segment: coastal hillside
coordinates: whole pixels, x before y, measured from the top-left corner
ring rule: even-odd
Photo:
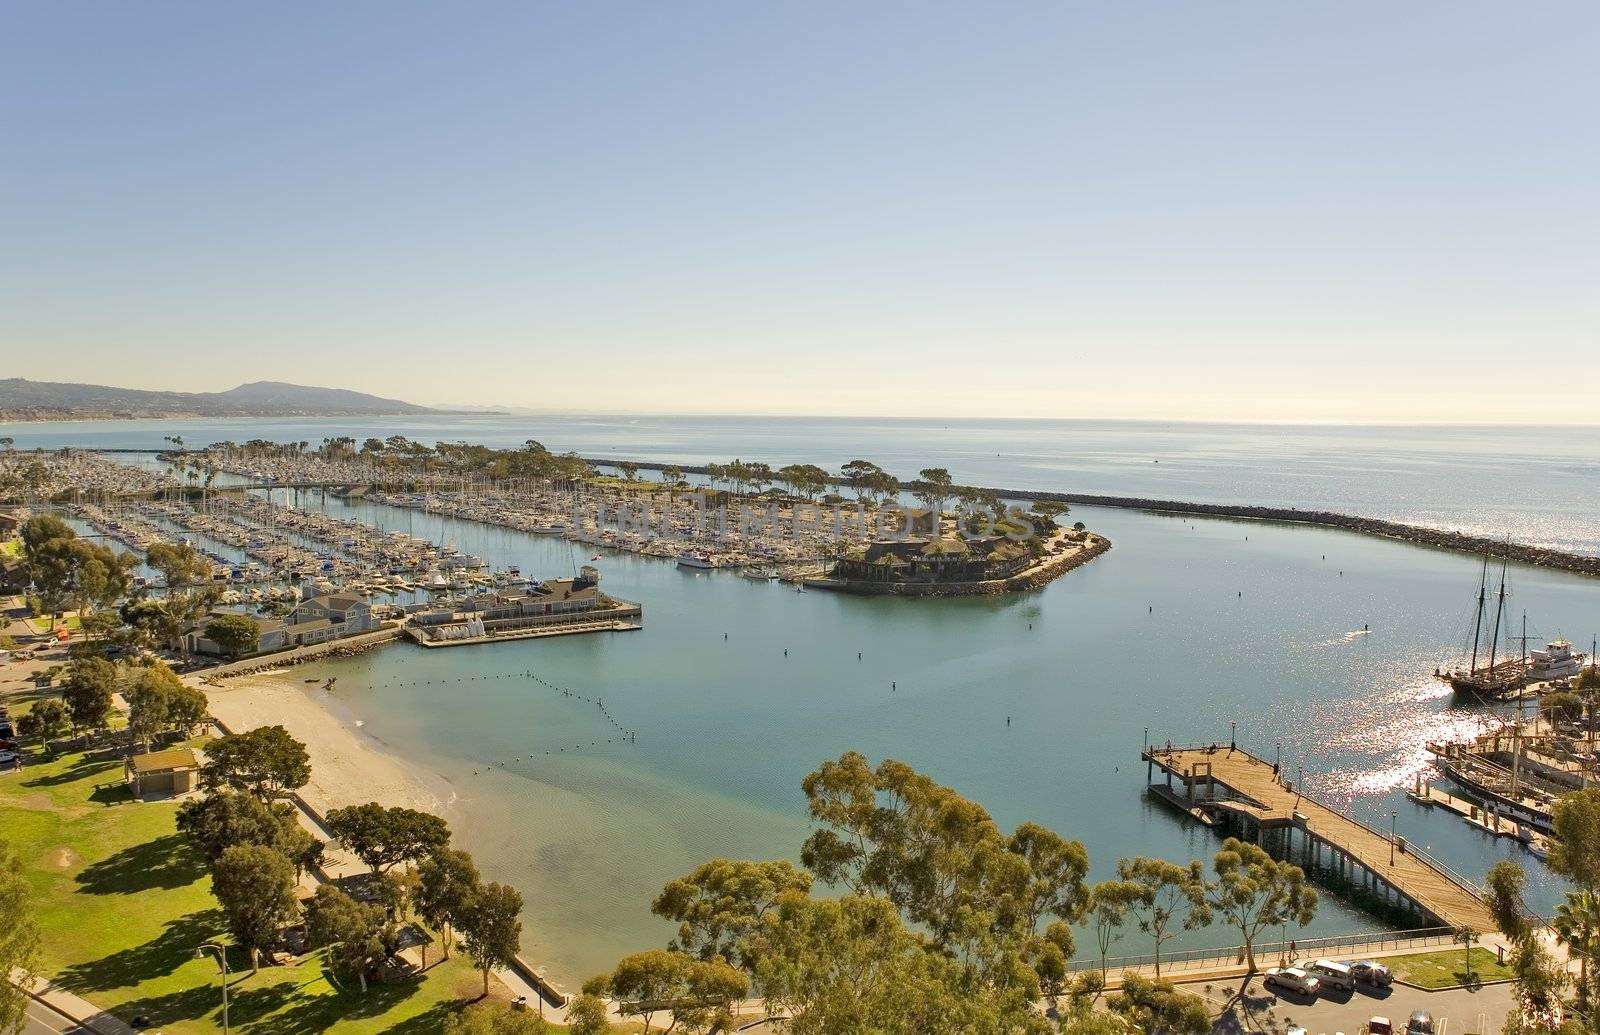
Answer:
[[[0,420],[97,419],[129,419],[167,417],[348,416],[425,414],[439,412],[423,406],[348,390],[263,381],[244,384],[224,392],[200,393],[152,391],[86,384],[42,382],[19,378],[0,379]]]

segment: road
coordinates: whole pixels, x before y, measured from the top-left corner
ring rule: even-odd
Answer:
[[[1241,1035],[1245,1032],[1280,1031],[1289,1024],[1303,1025],[1310,1035],[1356,1035],[1373,1016],[1387,1016],[1401,1033],[1413,1010],[1426,1010],[1434,1016],[1437,1035],[1497,1035],[1512,1004],[1511,984],[1494,984],[1471,990],[1426,991],[1399,985],[1381,992],[1340,993],[1311,1000],[1261,992],[1259,982],[1252,982],[1249,1000],[1251,1011],[1247,1017],[1234,1010],[1222,1014],[1215,1023],[1211,1035]],[[1180,986],[1207,1000],[1215,1011],[1222,1009],[1238,986],[1238,979],[1216,979],[1210,982],[1187,983]],[[749,1022],[738,1030],[749,1035],[779,1035],[779,1027],[770,1023]]]
[[[1476,989],[1428,991],[1400,985],[1378,992],[1362,989],[1352,993],[1335,993],[1310,999],[1281,992],[1263,993],[1258,982],[1252,982],[1249,1000],[1251,1011],[1248,1023],[1234,1013],[1225,1014],[1213,1029],[1214,1035],[1231,1035],[1243,1031],[1261,1031],[1269,1027],[1280,1028],[1287,1024],[1302,1024],[1311,1035],[1356,1034],[1372,1016],[1385,1016],[1402,1032],[1412,1011],[1425,1010],[1433,1015],[1439,1035],[1492,1035],[1499,1032],[1512,1006],[1512,986],[1508,983],[1486,985]],[[1203,983],[1182,986],[1206,998],[1219,1008],[1237,987],[1238,981],[1216,980],[1207,994]]]
[[[89,1031],[76,1023],[37,1001],[30,1001],[28,1005],[22,1035],[63,1035],[63,1033],[84,1033],[88,1035]]]

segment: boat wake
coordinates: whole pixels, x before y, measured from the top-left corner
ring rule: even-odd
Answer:
[[[1370,635],[1370,629],[1353,630],[1315,643],[1315,647],[1335,647],[1354,642]]]

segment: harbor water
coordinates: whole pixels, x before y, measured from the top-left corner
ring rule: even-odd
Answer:
[[[528,953],[571,982],[671,933],[647,908],[664,882],[713,856],[794,858],[808,829],[800,779],[820,762],[848,750],[904,760],[984,804],[1004,828],[1033,819],[1087,844],[1098,878],[1110,875],[1119,856],[1210,857],[1217,839],[1144,797],[1143,741],[1226,742],[1236,721],[1240,743],[1305,775],[1306,787],[1378,828],[1394,823],[1410,841],[1476,879],[1498,857],[1518,858],[1534,872],[1534,902],[1547,905],[1555,889],[1531,855],[1406,800],[1403,790],[1428,767],[1425,742],[1474,732],[1485,712],[1457,707],[1430,673],[1460,641],[1478,569],[1473,559],[1339,532],[1079,508],[1074,514],[1115,541],[1110,553],[1030,596],[915,601],[844,596],[675,567],[671,562],[603,550],[598,564],[608,591],[646,606],[644,630],[435,651],[399,646],[318,667],[338,677],[337,706],[392,750],[446,773],[459,794],[463,842],[528,898]],[[565,540],[329,497],[326,508],[451,542],[494,563],[549,576],[568,574],[594,554]],[[1563,574],[1514,570],[1515,604],[1539,616],[1540,630],[1584,630],[1597,621],[1595,584]],[[1378,922],[1329,895],[1307,934],[1371,930]],[[1188,933],[1187,945],[1229,945],[1225,931]],[[1147,951],[1135,932],[1116,950]]]
[[[1457,706],[1430,673],[1460,650],[1479,580],[1479,559],[1322,528],[1176,517],[1081,507],[1072,516],[1113,540],[1112,551],[1032,595],[915,601],[830,595],[600,549],[604,589],[645,606],[644,630],[427,651],[405,644],[318,665],[315,674],[338,676],[332,707],[395,753],[446,775],[457,793],[458,837],[488,873],[525,894],[526,953],[571,987],[626,952],[663,942],[671,929],[648,914],[662,883],[715,856],[795,858],[808,829],[800,779],[820,762],[848,750],[901,759],[984,804],[1005,829],[1031,819],[1086,843],[1098,880],[1129,854],[1210,858],[1217,838],[1144,797],[1143,742],[1227,742],[1234,722],[1242,745],[1304,777],[1311,792],[1411,841],[1473,879],[1504,856],[1530,868],[1532,905],[1548,909],[1560,891],[1530,854],[1409,801],[1403,791],[1428,765],[1425,742],[1474,732],[1488,712]],[[1056,422],[872,423],[705,418],[440,418],[436,420],[22,425],[6,429],[23,449],[35,444],[155,447],[176,431],[189,443],[395,434],[512,444],[535,437],[553,450],[691,463],[732,458],[833,463],[862,455],[905,477],[934,464],[976,484],[1341,509],[1600,553],[1600,433],[1593,429],[1286,429]],[[533,576],[569,576],[596,551],[564,540],[306,491],[299,502],[441,542]],[[1567,636],[1585,650],[1600,621],[1600,582],[1513,566],[1509,611],[1537,637]],[[1329,894],[1307,934],[1368,930],[1379,923]],[[1188,932],[1176,946],[1232,945],[1224,930]],[[1145,938],[1130,930],[1112,954],[1148,952]]]

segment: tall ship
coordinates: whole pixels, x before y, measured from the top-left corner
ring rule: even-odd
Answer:
[[[1527,683],[1529,666],[1525,658],[1515,655],[1500,657],[1502,627],[1505,613],[1507,561],[1502,559],[1498,589],[1490,599],[1488,574],[1490,557],[1485,554],[1476,603],[1471,651],[1467,665],[1435,669],[1435,675],[1450,685],[1457,695],[1481,698],[1499,698],[1519,690]],[[1486,625],[1490,628],[1487,643],[1484,635]]]
[[[1497,588],[1491,597],[1488,576],[1490,559],[1486,554],[1476,601],[1472,645],[1467,664],[1435,669],[1435,676],[1450,684],[1458,695],[1478,698],[1505,699],[1534,684],[1555,682],[1576,676],[1583,668],[1588,656],[1573,650],[1569,641],[1559,638],[1547,641],[1543,649],[1528,650],[1527,620],[1524,614],[1521,636],[1511,636],[1504,626],[1507,564],[1503,559]],[[1513,641],[1521,641],[1520,654],[1512,654],[1509,649]]]

